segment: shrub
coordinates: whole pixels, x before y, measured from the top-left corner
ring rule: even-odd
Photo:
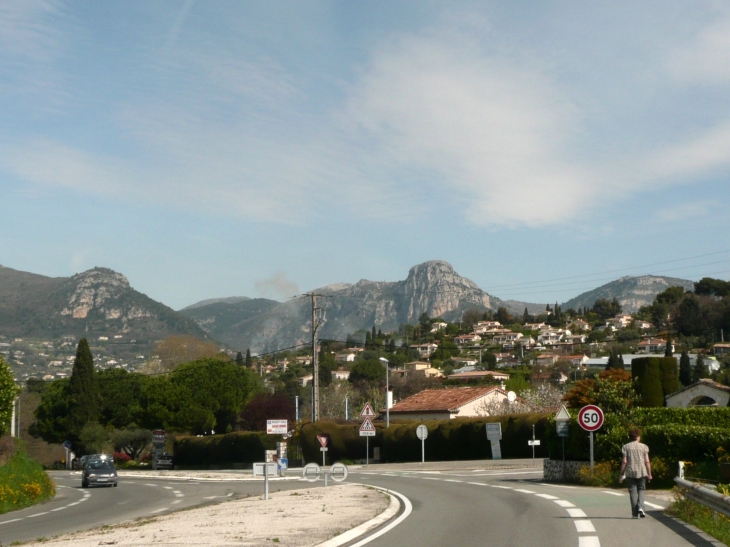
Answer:
[[[113,455],[114,462],[117,464],[121,464],[129,462],[132,458],[127,453],[123,452],[114,452]]]
[[[586,464],[581,467],[578,474],[579,483],[589,486],[610,486],[616,484],[618,480],[618,476],[619,466],[617,462],[613,461],[602,461],[595,463],[593,471],[591,470],[590,465]]]
[[[0,514],[30,506],[55,496],[55,484],[45,472],[40,464],[29,458],[22,450],[18,450],[8,461],[4,466],[0,467]]]
[[[223,464],[238,463],[250,464],[264,461],[264,450],[269,449],[276,449],[276,442],[281,436],[268,435],[263,432],[233,432],[223,435],[215,435],[199,437],[191,436],[179,437],[174,440],[175,465],[194,466],[221,465]]]
[[[633,359],[631,365],[631,373],[636,383],[636,389],[640,396],[640,406],[649,407],[664,407],[664,395],[662,387],[662,381],[660,365],[660,359],[652,357],[641,358]]]

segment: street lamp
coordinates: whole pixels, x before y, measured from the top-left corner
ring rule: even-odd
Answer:
[[[390,400],[389,393],[390,395],[389,386],[389,362],[385,357],[380,357],[379,360],[385,365],[386,371],[386,428],[389,428],[389,408],[390,404],[389,398]]]

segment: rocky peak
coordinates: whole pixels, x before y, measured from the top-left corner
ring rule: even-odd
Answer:
[[[448,262],[441,260],[435,260],[422,263],[411,268],[405,282],[406,290],[428,290],[441,285],[463,285],[470,288],[479,290],[478,286],[470,280],[459,275]]]
[[[85,287],[97,285],[108,285],[123,288],[130,288],[128,279],[123,275],[110,269],[101,267],[96,267],[72,276],[72,281],[80,287]]]

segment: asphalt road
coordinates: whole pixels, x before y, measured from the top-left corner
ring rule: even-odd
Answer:
[[[234,499],[250,496],[263,496],[263,482],[259,480],[222,482],[216,481],[175,480],[157,478],[153,475],[146,477],[130,477],[120,476],[118,488],[104,487],[81,488],[80,472],[59,471],[50,473],[57,485],[57,496],[47,502],[30,508],[0,515],[0,544],[8,545],[16,541],[28,541],[117,523],[133,519],[154,516],[181,509],[219,502],[228,498]],[[270,492],[308,487],[314,485],[296,480],[270,480]]]
[[[374,547],[406,546],[429,547],[487,545],[491,546],[588,547],[621,547],[635,543],[662,547],[707,546],[714,545],[661,513],[667,500],[647,496],[647,519],[631,520],[627,492],[621,490],[543,484],[541,470],[529,467],[529,462],[496,462],[458,462],[382,465],[351,469],[348,481],[381,487],[400,493],[412,503],[412,513],[399,524],[367,545]],[[262,481],[210,481],[158,479],[152,476],[135,478],[121,476],[118,488],[80,488],[80,475],[67,472],[53,472],[59,491],[54,499],[42,505],[0,516],[0,543],[7,545],[15,541],[26,541],[164,513],[230,498],[263,495]],[[307,488],[324,484],[288,480],[271,482],[271,491]]]

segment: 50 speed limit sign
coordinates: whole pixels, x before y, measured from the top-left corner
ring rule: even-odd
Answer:
[[[598,406],[592,405],[588,405],[581,408],[578,415],[578,421],[580,426],[585,430],[591,432],[595,431],[601,428],[604,420],[604,416],[602,411]]]

